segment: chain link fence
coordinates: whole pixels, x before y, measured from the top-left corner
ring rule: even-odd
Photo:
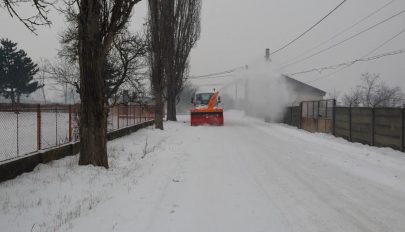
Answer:
[[[78,141],[80,136],[79,131],[80,105],[44,105],[22,104],[18,105],[4,104],[0,104],[0,162],[5,161],[36,152],[40,150],[47,149]],[[107,130],[111,131],[131,126],[154,119],[154,107],[150,105],[129,104],[117,105],[110,107],[107,123]]]

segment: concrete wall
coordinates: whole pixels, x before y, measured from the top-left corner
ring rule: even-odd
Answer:
[[[289,106],[284,117],[284,123],[296,126],[301,125],[301,128],[313,132],[334,132],[335,136],[343,138],[353,142],[357,142],[374,146],[383,147],[390,147],[394,149],[404,151],[405,149],[405,109],[395,108],[384,108],[348,107],[335,107],[335,117],[332,122],[325,121],[320,123],[319,119],[310,115],[308,117],[298,118],[293,121],[291,117],[292,108]],[[295,111],[300,112],[299,106]],[[305,109],[303,111],[305,114]]]
[[[304,101],[318,101],[323,100],[324,96],[314,92],[307,92],[301,91],[297,91],[293,93],[295,94],[294,95],[292,100],[291,98],[291,103],[289,104],[292,104]]]
[[[372,108],[351,108],[351,141],[366,144],[372,145],[374,143],[372,142],[373,136],[373,118],[372,116],[373,112]]]
[[[374,146],[388,146],[398,150],[403,149],[404,138],[403,134],[404,120],[403,114],[403,110],[391,108],[393,109],[386,108],[388,109],[382,109],[376,108],[375,111],[374,137]]]
[[[63,158],[67,156],[75,155],[79,153],[80,142],[75,142],[51,149],[37,152],[36,153],[12,160],[4,163],[0,163],[0,182],[15,178],[25,172],[29,172],[33,170],[38,164],[43,163],[47,163],[51,161],[56,160]],[[112,140],[118,138],[128,135],[140,129],[154,124],[154,120],[149,121],[132,126],[115,130],[108,133],[108,140]]]
[[[350,139],[350,120],[349,115],[350,109],[347,107],[338,107],[336,108],[335,129],[335,135],[339,137],[342,137],[346,139]]]
[[[405,124],[404,109],[396,108],[364,108],[358,107],[354,108],[342,107],[336,107],[336,136],[344,138],[354,142],[358,142],[375,146],[384,147],[390,147],[394,149],[403,151],[405,142],[404,137],[404,126]]]

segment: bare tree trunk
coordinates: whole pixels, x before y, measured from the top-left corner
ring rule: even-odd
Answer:
[[[161,94],[157,94],[155,98],[155,126],[158,130],[159,129],[163,130],[163,126],[164,110],[164,104],[163,97]]]
[[[164,25],[162,29],[163,34],[164,50],[164,72],[166,76],[166,89],[167,111],[167,120],[172,121],[176,121],[176,92],[175,94],[176,81],[174,65],[175,57],[175,29],[176,25],[175,10],[175,0],[171,1],[165,1],[162,5],[162,12],[164,20]]]
[[[175,80],[171,82],[169,82],[167,88],[168,91],[167,96],[167,120],[172,121],[177,121],[176,114],[176,98],[177,94],[175,92],[176,86],[171,86],[174,84],[176,84]]]
[[[107,137],[107,109],[105,99],[105,90],[104,81],[101,74],[102,61],[100,61],[100,56],[86,51],[88,49],[82,49],[84,59],[80,59],[81,66],[80,70],[81,74],[81,89],[80,134],[80,154],[79,165],[87,165],[91,164],[97,166],[103,166],[108,169],[107,147],[106,149]],[[90,42],[87,46],[92,46]]]
[[[164,71],[164,61],[163,57],[164,53],[164,34],[162,30],[164,23],[164,18],[162,14],[161,8],[165,2],[164,0],[149,0],[149,18],[150,48],[150,52],[149,59],[151,71],[151,85],[153,93],[155,100],[155,128],[163,130],[164,105],[163,98],[163,93],[165,84]]]
[[[80,43],[79,47],[80,81],[80,95],[81,99],[80,116],[80,154],[79,165],[91,165],[108,167],[108,161],[106,143],[107,145],[107,111],[105,95],[105,83],[102,74],[103,62],[105,57],[105,53],[102,48],[102,38],[99,33],[99,20],[101,17],[101,4],[97,1],[81,1],[81,8],[79,24],[79,31]]]
[[[162,10],[166,14],[164,31],[165,35],[164,39],[165,45],[165,67],[167,95],[167,120],[176,121],[176,101],[184,86],[185,78],[186,80],[185,74],[188,67],[188,60],[189,54],[199,37],[200,31],[200,18],[201,0],[190,0],[186,1],[180,0],[174,0],[172,1],[168,1]]]

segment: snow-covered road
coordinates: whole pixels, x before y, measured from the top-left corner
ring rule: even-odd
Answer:
[[[13,181],[0,184],[0,203],[4,204],[0,211],[0,223],[11,231],[22,231],[27,228],[39,231],[55,230],[82,231],[189,231],[197,232],[218,231],[253,231],[298,231],[302,232],[331,231],[353,232],[358,231],[405,231],[405,154],[388,149],[376,148],[355,144],[323,134],[312,134],[283,125],[267,124],[259,120],[245,117],[239,112],[230,112],[225,115],[225,127],[191,127],[186,123],[167,123],[165,132],[148,129],[111,143],[109,147],[111,168],[108,172],[99,168],[88,168],[71,165],[78,158],[70,158],[40,167],[32,173],[24,175]],[[49,177],[50,173],[58,173],[62,178]],[[27,205],[26,210],[18,199]],[[51,212],[45,212],[48,206]]]

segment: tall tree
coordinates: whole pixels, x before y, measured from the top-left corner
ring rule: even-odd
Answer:
[[[200,35],[200,22],[201,0],[174,0],[167,4],[170,5],[164,9],[169,13],[166,29],[168,33],[166,41],[167,42],[166,49],[168,49],[165,64],[165,72],[167,76],[167,91],[166,95],[167,101],[167,120],[176,121],[176,106],[178,101],[179,95],[183,89],[188,73],[187,73],[189,64],[188,60],[191,49],[194,47]]]
[[[155,127],[163,130],[164,105],[163,96],[164,91],[165,87],[164,68],[164,63],[163,59],[164,55],[164,48],[165,34],[163,30],[165,22],[165,17],[162,11],[170,1],[162,0],[149,0],[149,10],[148,33],[149,51],[149,55],[150,79],[152,93],[154,97],[155,101]]]
[[[108,167],[108,162],[106,145],[107,139],[107,126],[108,104],[106,94],[106,84],[103,77],[103,68],[106,57],[110,50],[115,36],[125,27],[130,17],[133,7],[141,0],[112,0],[108,1],[90,0],[79,0],[78,5],[79,13],[78,18],[79,56],[80,78],[80,95],[81,99],[80,114],[80,152],[79,165],[91,165]]]
[[[80,128],[80,152],[79,165],[86,165],[91,164],[97,166],[103,166],[108,168],[108,163],[106,147],[107,136],[107,104],[105,92],[106,86],[102,74],[103,66],[106,56],[109,52],[115,35],[124,28],[130,18],[133,7],[137,3],[142,0],[67,0],[67,4],[76,4],[78,9],[78,46],[80,77],[80,95],[81,99]],[[36,14],[27,18],[21,17],[15,8],[20,2],[32,2],[24,0],[2,0],[3,4],[0,7],[6,8],[12,16],[18,17],[33,33],[36,25],[51,24],[47,17],[48,12],[47,7],[53,4],[45,0],[32,0],[33,5],[36,9]]]
[[[0,44],[0,92],[5,98],[9,98],[13,104],[20,102],[20,96],[24,94],[28,95],[35,91],[41,87],[37,81],[33,81],[34,76],[38,71],[37,64],[34,64],[32,61],[23,50],[17,50],[17,44],[7,39],[1,39]]]
[[[175,0],[171,1],[155,0],[149,0],[149,19],[150,59],[152,92],[154,94],[156,106],[155,113],[155,122],[157,128],[163,129],[164,106],[163,99],[165,95],[167,102],[167,120],[176,120],[176,104],[178,100],[178,96],[183,87],[188,68],[188,59],[191,49],[195,44],[199,37],[200,31],[200,20],[201,0]]]

